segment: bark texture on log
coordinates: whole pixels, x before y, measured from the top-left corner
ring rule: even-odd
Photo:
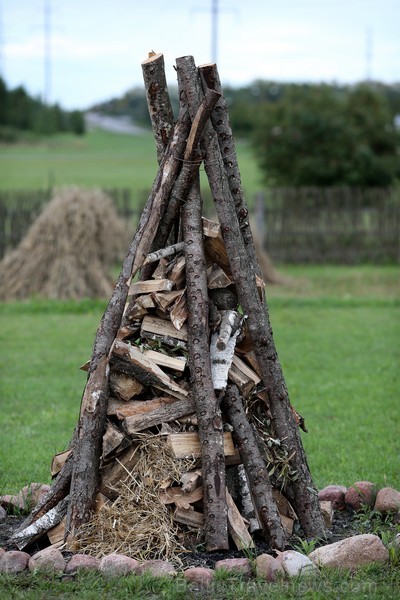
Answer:
[[[163,54],[158,54],[150,53],[149,57],[142,63],[142,70],[146,93],[147,103],[156,144],[158,164],[161,164],[162,159],[170,138],[174,122],[173,112],[168,91],[164,67],[164,58]]]
[[[226,391],[224,402],[229,420],[234,429],[234,436],[248,477],[254,503],[265,538],[270,544],[272,548],[283,550],[285,545],[285,534],[281,522],[278,510],[275,503],[269,478],[268,471],[251,427],[247,419],[237,387],[229,384]]]
[[[297,472],[297,478],[292,484],[295,511],[307,536],[324,537],[325,529],[317,495],[308,466],[300,435],[292,413],[288,392],[274,343],[267,306],[261,302],[258,292],[255,271],[248,269],[249,258],[241,233],[238,219],[229,187],[216,135],[212,127],[205,128],[202,140],[202,146],[205,152],[205,168],[216,208],[233,278],[235,282],[239,301],[248,317],[247,324],[268,396],[274,429],[278,437],[284,442],[291,460],[291,465]],[[178,75],[184,82],[189,111],[192,119],[203,96],[199,77],[192,56],[177,59]]]
[[[225,464],[223,442],[223,424],[220,410],[212,383],[209,347],[209,329],[208,320],[209,308],[201,213],[202,207],[199,181],[195,182],[189,194],[183,209],[183,228],[185,245],[188,315],[189,362],[191,375],[192,392],[196,407],[201,445],[204,494],[203,499],[204,529],[207,551],[229,548],[225,491]]]

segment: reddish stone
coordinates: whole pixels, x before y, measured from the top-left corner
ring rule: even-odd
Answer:
[[[226,559],[215,562],[215,570],[224,569],[228,571],[236,571],[247,577],[252,577],[252,570],[250,562],[247,558],[234,558],[230,559]]]
[[[311,553],[310,557],[315,564],[321,567],[332,567],[349,569],[355,571],[359,566],[377,562],[387,562],[389,554],[388,551],[378,536],[371,534],[364,534],[350,537],[328,545],[318,548]]]
[[[264,579],[270,582],[275,582],[279,576],[284,576],[285,572],[281,564],[277,559],[272,556],[268,554],[262,554],[256,557],[256,573],[257,577]]]
[[[374,505],[376,490],[375,486],[373,483],[366,481],[360,481],[355,483],[350,487],[345,495],[345,500],[346,506],[349,510],[358,511],[365,505],[371,507]]]
[[[388,487],[380,489],[376,497],[374,508],[374,510],[378,511],[382,513],[397,513],[400,509],[400,492],[395,489]]]
[[[127,575],[131,573],[137,573],[140,563],[136,560],[127,556],[119,554],[111,554],[100,559],[99,566],[99,570],[105,574],[112,576],[116,576]]]
[[[79,570],[98,570],[100,561],[100,559],[89,555],[79,553],[72,556],[65,569],[66,574],[74,573]]]
[[[0,558],[4,555],[6,551],[4,550],[6,549],[0,548]]]
[[[66,561],[58,548],[56,548],[51,546],[36,553],[29,559],[29,571],[47,571],[59,573],[64,571],[66,565]]]
[[[318,497],[320,501],[331,501],[333,510],[343,510],[346,508],[345,499],[345,495],[348,489],[344,486],[338,485],[328,485],[318,492]]]
[[[17,509],[24,512],[30,512],[49,490],[50,486],[46,484],[32,483],[26,486],[25,486],[15,495],[5,495],[0,497],[0,504],[9,509]]]
[[[5,520],[7,515],[6,510],[2,507],[4,506],[0,506],[0,521],[1,521]]]
[[[3,554],[0,558],[0,572],[7,573],[15,573],[23,571],[27,569],[30,557],[28,553],[20,551],[8,551]]]
[[[159,560],[148,560],[139,565],[137,570],[138,574],[142,574],[147,572],[156,577],[161,576],[173,577],[177,575],[177,573],[173,564],[167,561]]]
[[[185,579],[190,582],[206,587],[210,584],[214,577],[214,571],[211,569],[203,567],[194,567],[185,570],[183,574]]]

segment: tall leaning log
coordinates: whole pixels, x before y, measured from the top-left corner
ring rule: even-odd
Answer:
[[[192,159],[205,123],[220,96],[217,92],[209,91],[199,105],[190,130],[184,156],[180,157],[175,154],[177,145],[187,138],[181,130],[186,123],[186,119],[181,121],[180,127],[176,127],[164,156],[149,198],[141,217],[137,231],[125,259],[113,294],[96,333],[87,383],[82,397],[71,481],[70,498],[67,515],[66,535],[69,542],[73,541],[80,526],[89,521],[93,509],[96,491],[99,483],[99,473],[102,439],[105,427],[108,394],[109,356],[121,322],[131,280],[138,271],[150,249],[160,218],[176,178],[182,158],[186,159],[185,166],[184,180],[188,191],[200,165]]]
[[[204,164],[221,227],[223,237],[237,291],[239,301],[248,318],[247,324],[268,396],[274,431],[286,447],[291,460],[291,466],[297,471],[297,479],[291,483],[294,497],[293,505],[305,534],[311,537],[324,537],[325,528],[319,505],[317,492],[314,486],[299,432],[292,413],[288,392],[274,342],[267,305],[262,303],[258,294],[254,270],[248,269],[249,260],[230,191],[215,131],[210,123],[205,129],[202,141],[202,147],[205,154]],[[192,56],[187,56],[176,59],[178,75],[184,82],[189,110],[193,119],[203,95],[199,75]]]

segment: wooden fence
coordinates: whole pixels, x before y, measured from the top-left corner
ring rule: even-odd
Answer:
[[[259,194],[250,205],[254,206],[253,215],[256,232],[272,258],[279,262],[304,263],[335,263],[342,264],[400,262],[400,203],[392,190],[382,189],[363,190],[344,188],[271,188]],[[0,259],[8,251],[17,245],[51,196],[48,190],[30,191],[0,191]],[[137,193],[134,197],[130,189],[111,189],[106,191],[113,200],[119,214],[126,219],[137,220],[147,197],[147,192]]]
[[[45,205],[51,198],[53,193],[52,190],[14,190],[10,191],[0,191],[0,259],[10,250],[17,246],[26,233],[29,227],[40,213]],[[127,189],[119,188],[117,189],[108,189],[104,190],[112,199],[119,215],[126,219],[133,219],[139,215],[146,199],[147,193],[138,193],[136,198],[132,197],[131,190]]]

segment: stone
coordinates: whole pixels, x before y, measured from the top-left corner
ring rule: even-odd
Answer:
[[[388,551],[378,536],[371,534],[363,534],[350,537],[319,548],[310,553],[310,557],[313,562],[319,566],[324,567],[336,567],[349,569],[353,571],[362,565],[377,562],[387,562],[389,555]]]
[[[215,562],[215,570],[224,569],[228,571],[234,571],[239,572],[246,577],[252,577],[252,570],[250,561],[246,558],[232,558],[230,559],[225,559]]]
[[[72,556],[65,569],[65,573],[68,574],[74,573],[80,570],[98,570],[99,568],[100,559],[89,555],[79,553]]]
[[[333,521],[334,513],[331,501],[323,500],[325,501],[320,501],[320,507],[322,516],[324,520],[324,523],[327,529],[331,529]]]
[[[16,509],[25,513],[30,512],[49,490],[50,486],[46,484],[36,483],[32,483],[25,486],[15,495],[8,495],[0,496],[0,504],[9,510]]]
[[[281,576],[285,577],[285,572],[281,563],[277,559],[272,556],[268,554],[262,554],[256,557],[256,577],[266,580],[270,582],[274,582]]]
[[[344,486],[338,485],[329,485],[321,489],[318,493],[318,497],[320,501],[331,501],[333,510],[345,510],[346,506],[345,501],[345,495],[348,489]]]
[[[31,572],[43,571],[58,573],[63,573],[66,565],[66,561],[59,549],[51,546],[37,552],[32,556],[30,557],[28,567]]]
[[[185,579],[189,582],[197,584],[201,586],[206,587],[211,583],[214,577],[214,572],[212,569],[204,567],[193,567],[185,570],[183,574]]]
[[[318,573],[318,568],[309,557],[296,551],[288,550],[278,554],[277,559],[282,566],[287,575],[291,576],[306,575]]]
[[[400,509],[400,492],[390,487],[386,487],[379,490],[376,497],[374,508],[374,510],[378,511],[385,514],[388,513],[397,513]]]
[[[6,511],[3,506],[0,506],[0,521],[1,521],[5,520],[7,515]]]
[[[371,507],[374,505],[376,490],[375,486],[373,483],[366,481],[360,481],[354,483],[348,490],[345,495],[345,503],[348,510],[359,511],[362,507],[364,505]]]
[[[131,573],[137,573],[140,563],[136,560],[127,556],[120,554],[114,553],[101,558],[99,564],[99,571],[107,575],[112,576],[116,576],[127,575]]]
[[[5,554],[6,550],[0,547],[0,558]]]
[[[173,577],[177,575],[177,572],[173,564],[167,561],[159,560],[148,560],[139,565],[137,570],[138,574],[142,574],[146,572],[150,573],[154,577],[162,576]]]
[[[28,567],[30,556],[28,553],[21,551],[8,551],[3,554],[0,558],[0,573],[17,573],[26,570]]]

